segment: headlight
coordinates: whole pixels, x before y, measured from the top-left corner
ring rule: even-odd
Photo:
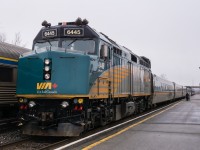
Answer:
[[[31,108],[35,106],[37,104],[33,101],[30,101],[28,104],[29,107]]]
[[[46,73],[48,74],[45,74],[45,78],[46,80],[50,79],[50,74]]]
[[[50,69],[50,67],[49,66],[45,66],[44,70],[48,72]]]
[[[62,108],[65,108],[69,106],[69,103],[65,101],[64,100],[61,104]]]
[[[45,59],[44,63],[47,65],[51,64],[50,63],[50,59]]]

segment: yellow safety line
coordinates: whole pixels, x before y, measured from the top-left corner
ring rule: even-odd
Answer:
[[[150,119],[168,110],[174,107],[180,103],[180,102],[176,104],[171,107],[168,108],[162,111],[147,118],[143,120],[128,127],[118,132],[103,139],[88,146],[82,149],[83,150],[89,150],[98,145],[116,136],[130,129],[131,128],[132,128]]]
[[[4,57],[0,57],[0,59],[11,61],[18,62],[18,60],[9,58]]]

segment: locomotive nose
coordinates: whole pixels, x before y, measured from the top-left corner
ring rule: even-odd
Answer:
[[[89,75],[90,57],[86,55],[80,54],[68,53],[52,51],[48,52],[48,51],[43,53],[37,54],[33,57],[34,56],[21,58],[18,65],[22,68],[18,70],[18,81],[17,94],[58,94],[56,93],[63,94],[67,94],[71,95],[76,94],[88,94],[89,88]]]
[[[52,59],[53,63],[52,74],[52,82],[55,82],[58,86],[59,93],[64,94],[88,94],[89,72],[89,68],[90,64],[89,59],[90,61],[89,56],[83,55],[69,54],[64,55],[66,56],[61,55]]]

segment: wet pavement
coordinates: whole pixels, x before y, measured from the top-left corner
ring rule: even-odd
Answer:
[[[189,102],[184,100],[174,107],[134,127],[122,133],[93,147],[92,150],[110,150],[114,149],[115,150],[200,150],[200,95],[194,95]]]

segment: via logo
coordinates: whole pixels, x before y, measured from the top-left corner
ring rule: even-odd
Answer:
[[[51,90],[53,87],[55,89],[59,86],[55,83],[53,84],[50,82],[44,82],[40,83],[37,83],[37,90],[47,90],[45,89]]]

